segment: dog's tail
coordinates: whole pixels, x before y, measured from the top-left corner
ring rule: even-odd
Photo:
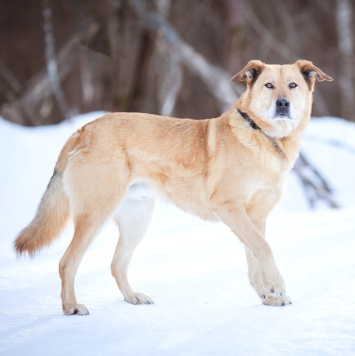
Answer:
[[[40,250],[54,241],[58,237],[68,221],[70,213],[69,202],[68,198],[65,193],[63,187],[63,173],[67,164],[68,156],[69,152],[75,147],[79,134],[74,134],[67,142],[63,148],[59,157],[53,174],[38,207],[37,212],[31,223],[20,232],[13,244],[18,255],[23,254],[27,252],[30,256],[34,256]]]

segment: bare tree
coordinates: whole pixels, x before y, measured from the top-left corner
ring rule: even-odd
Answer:
[[[290,47],[278,40],[266,26],[260,21],[259,16],[255,12],[250,2],[244,2],[244,13],[249,23],[254,29],[257,33],[262,39],[262,43],[265,44],[265,42],[274,50],[285,60],[288,62],[291,62],[297,59],[297,55],[292,51]]]
[[[149,29],[155,33],[159,42],[169,50],[172,54],[180,59],[182,63],[201,78],[210,92],[217,98],[221,111],[225,111],[235,100],[236,96],[241,94],[242,89],[236,85],[232,86],[230,82],[231,75],[221,68],[211,64],[207,60],[184,41],[180,37],[174,28],[161,15],[147,10],[144,3],[139,0],[129,0],[129,2],[137,14]]]
[[[37,113],[37,108],[41,106],[46,99],[52,95],[52,81],[46,70],[37,74],[31,79],[26,87],[19,93],[21,94],[9,102],[3,104],[0,108],[0,114],[10,119],[14,122],[21,124],[25,124],[38,125],[42,124],[40,117]],[[57,73],[57,79],[60,83],[68,76],[74,65],[77,61],[79,45],[82,42],[92,38],[97,33],[99,26],[93,22],[83,34],[76,34],[59,52],[56,59],[58,72]]]
[[[161,108],[160,115],[171,116],[175,107],[176,101],[182,85],[182,77],[181,62],[179,56],[174,52],[167,51],[164,46],[158,45],[158,57],[157,61],[158,68],[157,72],[159,77],[158,90],[159,90],[158,94]],[[171,6],[171,0],[156,0],[156,5],[157,11],[164,19],[168,16]]]
[[[341,107],[342,115],[346,118],[354,117],[355,107],[353,77],[354,55],[353,45],[352,14],[352,8],[349,0],[337,0],[336,16],[337,22],[337,28],[339,52],[341,53],[340,60],[341,76],[339,82],[341,93],[340,97],[341,99]]]
[[[173,1],[169,0],[132,1],[128,0],[99,0],[67,2],[48,0],[32,0],[30,9],[25,12],[17,12],[18,2],[8,2],[1,8],[0,27],[0,42],[6,50],[0,53],[0,107],[10,109],[23,98],[36,74],[40,73],[39,63],[46,66],[51,95],[35,98],[36,106],[27,101],[24,119],[16,115],[5,115],[9,110],[1,112],[6,118],[31,125],[43,123],[58,122],[64,118],[66,111],[76,107],[80,111],[100,109],[170,113],[173,106],[175,116],[204,117],[209,114],[214,115],[232,101],[228,97],[240,92],[238,87],[220,87],[219,79],[225,73],[233,73],[249,60],[257,58],[270,63],[289,62],[299,58],[311,59],[336,79],[332,85],[319,88],[315,94],[314,115],[343,115],[345,109],[349,112],[346,118],[352,120],[354,88],[352,17],[354,3],[349,0],[337,0],[335,10],[332,1],[314,0],[285,1],[231,0],[192,2],[188,0]],[[77,34],[83,35],[90,19],[99,24],[100,28],[93,40],[75,49],[79,56],[65,80],[60,74],[59,53],[55,54],[54,39],[58,50],[62,48]],[[139,21],[142,4],[155,13],[144,20],[145,27]],[[41,21],[46,26],[45,36],[37,37],[37,42],[31,37],[40,32],[36,27]],[[210,77],[205,73],[204,58],[216,69]],[[156,14],[160,16],[161,25],[165,21],[167,25],[154,32],[152,28],[158,24]],[[22,58],[21,47],[28,61],[28,69],[16,59]],[[213,100],[211,93],[217,87],[222,100]],[[169,29],[169,24],[176,33],[174,46],[171,41],[174,37]],[[48,108],[48,114],[37,120],[44,108]],[[17,27],[11,36],[9,24]],[[178,88],[183,80],[185,84],[183,91]],[[13,85],[17,79],[18,85],[15,91]]]
[[[46,60],[48,77],[50,81],[51,87],[61,112],[64,118],[70,118],[71,114],[64,94],[62,90],[58,73],[58,66],[55,53],[55,43],[53,26],[52,19],[52,12],[49,0],[43,0],[43,18],[44,22],[43,24],[45,43],[45,56]]]

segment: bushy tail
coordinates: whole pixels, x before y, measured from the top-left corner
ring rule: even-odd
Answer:
[[[75,134],[67,142],[60,155],[53,175],[42,198],[35,216],[31,223],[19,233],[14,243],[15,250],[20,255],[27,252],[30,256],[34,256],[37,252],[54,241],[58,237],[68,221],[70,213],[69,201],[63,189],[62,174],[66,166],[68,154],[75,145],[76,139]]]

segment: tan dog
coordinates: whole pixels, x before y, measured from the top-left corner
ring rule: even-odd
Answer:
[[[150,298],[133,290],[127,279],[127,270],[132,254],[147,230],[151,217],[155,198],[160,195],[168,199],[183,210],[192,212],[207,220],[220,220],[229,226],[245,245],[249,270],[249,280],[264,304],[278,306],[289,304],[290,300],[286,295],[285,283],[275,263],[271,249],[264,237],[267,216],[280,198],[286,174],[293,166],[299,152],[300,136],[310,118],[314,80],[333,80],[309,61],[301,60],[292,65],[267,65],[254,59],[240,72],[233,77],[232,82],[247,80],[247,90],[230,110],[218,118],[203,120],[178,119],[139,113],[114,113],[106,115],[84,126],[68,139],[60,155],[51,179],[41,201],[35,219],[16,237],[15,248],[19,254],[26,252],[32,255],[53,241],[60,233],[71,215],[74,219],[75,229],[74,237],[60,262],[59,270],[62,283],[61,295],[64,314],[90,314],[85,306],[77,303],[74,288],[75,276],[84,254],[104,223],[113,216],[119,228],[120,236],[111,267],[113,275],[126,301],[135,304],[153,303]]]

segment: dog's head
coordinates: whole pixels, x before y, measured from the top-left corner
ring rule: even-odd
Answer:
[[[242,110],[244,110],[265,123],[265,133],[271,137],[278,138],[285,137],[303,121],[308,119],[311,113],[312,97],[315,81],[332,81],[333,79],[323,72],[309,61],[303,60],[299,60],[291,65],[268,65],[258,60],[253,60],[248,63],[246,67],[238,73],[232,78],[231,82],[243,81],[247,81],[247,89],[239,101]]]

